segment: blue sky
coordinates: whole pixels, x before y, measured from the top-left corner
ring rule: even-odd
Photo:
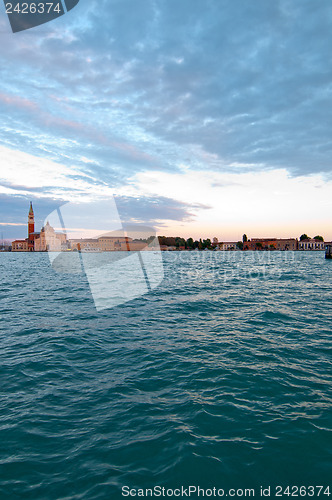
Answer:
[[[281,1],[209,0],[80,0],[78,6],[63,17],[42,26],[12,35],[2,4],[0,14],[1,87],[0,92],[0,229],[7,237],[24,236],[26,227],[6,224],[25,224],[29,199],[33,200],[40,221],[58,205],[68,201],[116,196],[122,220],[147,223],[155,226],[159,234],[211,237],[216,236],[223,240],[239,239],[244,232],[252,236],[299,236],[302,232],[322,234],[332,240],[329,217],[332,212],[332,181],[331,170],[332,148],[332,7],[330,1],[315,2],[306,0]]]

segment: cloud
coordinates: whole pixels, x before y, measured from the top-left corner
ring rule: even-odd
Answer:
[[[85,10],[81,7],[49,25],[49,33],[41,28],[15,38],[6,51],[2,51],[5,87],[8,94],[5,112],[14,136],[17,129],[27,136],[24,145],[29,152],[41,142],[56,155],[68,155],[72,160],[83,156],[97,162],[94,168],[95,175],[112,182],[120,181],[137,171],[157,167],[162,170],[175,171],[189,154],[192,168],[203,168],[205,162],[194,153],[200,150],[217,157],[213,167],[231,171],[233,164],[257,164],[259,168],[284,167],[294,174],[331,170],[331,147],[329,133],[332,123],[330,108],[331,92],[330,82],[332,66],[330,58],[331,27],[330,4],[324,0],[314,11],[309,1],[275,2],[258,1],[250,3],[206,0],[202,2],[147,0],[134,9],[132,0],[91,1]],[[56,150],[54,143],[62,137],[64,151]],[[17,124],[26,120],[32,125],[30,132]],[[8,129],[2,140],[8,140]]]
[[[39,194],[39,197],[50,197],[61,200],[74,200],[84,195],[87,199],[99,196],[106,196],[111,194],[111,190],[105,185],[87,174],[81,172],[78,168],[66,166],[47,159],[39,158],[32,155],[0,146],[0,154],[3,164],[7,167],[1,170],[0,175],[0,192],[8,194],[29,196],[30,193]]]
[[[26,224],[20,223],[6,223],[0,222],[0,226],[26,226]]]
[[[212,207],[198,203],[192,203],[161,196],[157,195],[153,196],[123,196],[119,195],[115,197],[116,204],[121,220],[125,223],[142,223],[151,225],[155,227],[161,227],[166,225],[173,221],[180,222],[192,222],[195,218],[196,211],[207,209]]]

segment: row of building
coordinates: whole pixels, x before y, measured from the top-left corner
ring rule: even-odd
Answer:
[[[103,236],[96,238],[72,239],[67,239],[66,234],[62,232],[56,232],[54,228],[47,222],[40,232],[35,231],[34,211],[31,202],[28,218],[28,237],[25,239],[12,241],[12,252],[24,252],[65,251],[101,252],[110,251],[139,251],[148,248],[146,242],[134,239],[124,236]]]
[[[28,237],[25,239],[12,241],[12,251],[16,252],[70,251],[96,252],[119,251],[138,251],[150,249],[146,242],[139,240],[133,240],[132,238],[124,236],[101,236],[97,238],[73,239],[67,239],[66,234],[62,232],[59,233],[47,222],[40,232],[35,232],[35,227],[34,212],[31,202],[28,217]],[[217,238],[213,238],[212,248],[216,250],[228,251],[241,250],[268,250],[291,251],[301,250],[306,251],[314,251],[325,250],[327,243],[317,238],[316,239],[308,238],[300,240],[293,238],[284,239],[272,238],[254,238],[241,242],[219,242]],[[160,250],[186,250],[186,247],[178,247],[174,246],[160,245]]]
[[[329,242],[325,242],[318,239],[307,238],[299,241],[299,240],[295,238],[281,239],[283,238],[253,238],[244,242],[219,242],[217,238],[214,238],[210,248],[215,250],[228,251],[236,251],[241,250],[245,251],[262,250],[294,251],[301,250],[325,250],[327,244],[332,244]],[[178,247],[174,246],[160,245],[160,249],[163,251],[187,250],[185,246],[180,246]]]
[[[310,238],[302,240],[302,241],[295,238],[284,239],[272,238],[251,238],[250,240],[243,242],[242,250],[275,250],[284,251],[291,250],[289,251],[302,250],[325,250],[326,244],[324,241]],[[220,250],[240,250],[238,242],[225,242],[219,243],[218,241],[218,246]]]

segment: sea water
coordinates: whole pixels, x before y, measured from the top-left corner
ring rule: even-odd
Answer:
[[[325,261],[323,252],[163,252],[164,280],[155,290],[119,306],[97,312],[85,274],[61,274],[52,269],[47,254],[0,253],[1,290],[0,333],[1,418],[0,423],[0,499],[109,499],[134,498],[128,494],[162,493],[169,498],[172,493],[196,498],[203,493],[238,497],[249,495],[245,490],[252,487],[255,497],[263,497],[262,489],[274,499],[289,486],[302,489],[303,496],[318,497],[318,491],[308,487],[324,486],[319,497],[329,499],[327,485],[332,495],[332,366],[331,359],[332,293],[331,289],[332,261]],[[201,491],[187,490],[188,486],[206,489]]]

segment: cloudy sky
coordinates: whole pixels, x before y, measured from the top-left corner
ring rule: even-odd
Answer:
[[[297,237],[304,232],[332,239],[330,219],[332,212],[332,6],[330,0],[254,0],[80,0],[78,6],[64,16],[40,27],[12,35],[2,2],[0,13],[1,86],[0,91],[0,231],[8,238],[25,236],[29,200],[33,201],[38,225],[58,206],[66,202],[90,201],[114,196],[122,221],[152,224],[160,234],[218,238],[223,241],[240,239],[244,232],[251,236]]]

